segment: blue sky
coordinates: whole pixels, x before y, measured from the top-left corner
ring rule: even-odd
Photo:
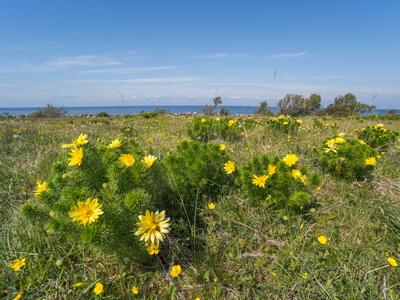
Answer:
[[[287,93],[299,93],[305,95],[315,92],[322,94],[324,104],[331,103],[336,95],[352,92],[362,101],[384,108],[400,107],[400,1],[312,1],[140,1],[70,0],[66,1],[2,0],[0,4],[0,107],[41,106],[50,103],[67,106],[108,105],[206,104],[216,95],[222,96],[226,105],[257,105],[262,99],[274,104]]]

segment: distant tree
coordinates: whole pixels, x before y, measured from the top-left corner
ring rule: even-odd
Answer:
[[[54,105],[50,104],[47,104],[47,106],[43,108],[41,108],[37,111],[32,113],[29,115],[30,117],[39,118],[50,118],[65,117],[65,116],[67,112],[65,108],[63,107],[58,107]]]
[[[397,114],[397,109],[389,109],[387,113],[388,114],[394,115]]]
[[[303,115],[307,112],[304,98],[302,95],[294,94],[287,94],[283,99],[279,100],[278,105],[279,111],[280,109],[280,114],[282,114],[294,116]]]
[[[268,105],[267,101],[262,101],[261,103],[260,101],[259,107],[256,109],[254,111],[255,114],[264,115],[273,115],[271,107]]]
[[[328,114],[340,116],[348,116],[367,112],[373,110],[376,106],[361,103],[357,100],[356,96],[350,93],[348,93],[343,96],[341,95],[336,97],[334,103],[329,105],[324,111],[325,114]]]
[[[321,108],[321,97],[319,94],[313,93],[315,94],[311,94],[307,99],[305,99],[306,112],[310,114],[318,112]]]
[[[219,97],[215,97],[213,100],[214,106],[215,109],[219,104],[222,104],[222,98],[218,96]]]
[[[216,113],[216,109],[219,104],[222,104],[222,98],[218,96],[213,99],[213,106],[207,105],[204,106],[202,110],[205,115],[215,115]]]

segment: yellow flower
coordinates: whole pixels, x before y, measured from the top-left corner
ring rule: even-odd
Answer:
[[[206,118],[201,118],[201,123],[205,123],[206,122]]]
[[[376,158],[374,157],[368,157],[365,161],[365,165],[368,166],[376,166],[377,162]]]
[[[34,195],[36,199],[40,198],[41,194],[47,191],[48,191],[48,183],[46,181],[42,181],[38,180],[36,182],[36,188],[34,192]]]
[[[23,258],[14,260],[9,267],[15,271],[18,271],[26,265],[26,259],[25,257]]]
[[[132,294],[134,295],[138,295],[139,291],[139,288],[135,286],[132,286],[131,291]]]
[[[286,165],[290,167],[294,165],[298,162],[299,159],[297,155],[293,154],[287,154],[283,159],[283,161]]]
[[[307,272],[303,272],[301,275],[301,276],[303,279],[307,279],[309,275]]]
[[[328,147],[331,146],[335,146],[336,144],[336,139],[329,139],[325,142]]]
[[[268,175],[271,176],[275,174],[277,169],[277,167],[275,165],[271,164],[269,164],[267,168]]]
[[[288,121],[284,121],[283,123],[284,125],[288,125],[290,123]]]
[[[359,141],[358,139],[358,143],[362,145],[365,145],[366,144],[365,141],[364,141],[360,139]]]
[[[342,136],[338,136],[340,137],[337,137],[334,139],[336,144],[342,144],[346,142],[346,141]]]
[[[74,148],[76,149],[72,149],[70,153],[69,164],[69,166],[80,166],[82,162],[84,156],[83,149],[84,148]]]
[[[219,149],[220,151],[224,151],[226,149],[226,145],[224,144],[219,144]]]
[[[326,154],[327,153],[331,153],[329,152],[337,153],[337,147],[334,145],[328,145],[328,147],[324,148]]]
[[[224,171],[228,174],[232,174],[235,170],[235,163],[232,161],[228,160],[224,165]]]
[[[112,141],[107,147],[107,148],[114,149],[120,148],[122,145],[122,141],[120,139],[116,139]]]
[[[22,299],[23,291],[19,291],[14,297],[13,300],[21,300]]]
[[[153,155],[148,155],[146,156],[145,156],[143,160],[147,168],[150,168],[154,163],[157,159],[157,157]]]
[[[99,294],[103,293],[104,289],[104,287],[102,283],[101,282],[97,282],[95,285],[94,289],[93,290],[94,294],[97,295],[101,295]]]
[[[254,175],[253,176],[252,183],[257,186],[260,187],[264,188],[267,180],[269,177],[265,175],[260,176]]]
[[[374,126],[376,128],[383,128],[384,126],[384,124],[383,123],[379,123]]]
[[[128,167],[132,166],[135,162],[135,158],[130,154],[121,154],[119,157],[120,162],[126,167]]]
[[[169,232],[169,228],[170,224],[168,223],[170,219],[165,217],[165,211],[159,212],[160,211],[152,212],[147,209],[145,215],[139,215],[138,229],[134,235],[141,236],[140,240],[144,240],[146,243],[150,243],[158,246],[160,241],[164,241],[163,240]]]
[[[209,203],[208,203],[207,207],[209,207],[207,208],[211,210],[215,209],[216,205],[215,203],[211,202]]]
[[[228,122],[228,126],[230,127],[236,124],[237,122],[238,121],[234,119],[230,119]]]
[[[320,235],[322,236],[318,236],[317,241],[318,239],[318,242],[322,245],[326,245],[328,240],[324,235]]]
[[[97,198],[92,199],[87,197],[86,201],[78,201],[77,205],[68,213],[74,222],[78,222],[83,225],[91,224],[92,223],[96,221],[99,217],[101,215],[104,213],[101,208],[103,206],[99,203]]]
[[[303,122],[301,119],[297,119],[296,122],[300,124],[304,123]]]
[[[77,148],[75,147],[80,146],[85,144],[89,141],[87,139],[88,135],[86,134],[82,134],[82,132],[76,140],[75,140],[70,144],[63,144],[62,147],[65,148],[70,148],[72,147]]]
[[[301,171],[297,169],[293,169],[291,173],[293,178],[300,181],[304,184],[306,184],[307,180],[307,177],[301,173]]]
[[[285,118],[285,115],[280,115],[276,118],[280,120]]]
[[[396,261],[397,260],[391,257],[388,257],[387,260],[388,264],[393,267],[397,267],[398,266],[398,262]]]
[[[197,297],[193,300],[201,300],[201,298],[199,297]]]
[[[151,244],[147,247],[147,251],[149,255],[156,255],[158,254],[160,250],[159,251],[159,246],[157,245]]]
[[[182,269],[180,265],[176,265],[172,266],[170,273],[171,278],[172,277],[176,277],[180,275],[182,271]]]

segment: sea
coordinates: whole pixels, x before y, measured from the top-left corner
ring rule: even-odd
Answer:
[[[152,112],[158,110],[164,110],[176,114],[202,114],[204,106],[175,106],[161,105],[157,106],[98,106],[76,107],[65,107],[68,116],[95,115],[100,112],[105,112],[112,116],[138,114],[142,112]],[[18,116],[27,115],[39,110],[41,107],[16,107],[14,108],[0,108],[0,115],[8,114],[6,115]],[[222,106],[218,108],[227,108],[232,115],[249,115],[254,113],[256,106]],[[376,114],[381,115],[386,114],[390,109],[375,109],[367,114]],[[273,113],[278,113],[278,107],[272,107]]]

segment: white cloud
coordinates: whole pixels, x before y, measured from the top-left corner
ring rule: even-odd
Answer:
[[[174,83],[191,82],[197,82],[202,80],[204,78],[198,77],[187,77],[183,76],[185,77],[162,77],[144,78],[122,79],[99,79],[79,80],[67,81],[64,83],[90,83],[88,84],[95,83],[169,83],[176,82]]]
[[[251,56],[248,54],[243,54],[227,53],[215,53],[211,54],[206,54],[194,56],[194,58],[211,59],[226,59],[243,58]]]
[[[290,58],[294,58],[303,57],[309,54],[309,52],[307,51],[301,51],[303,52],[285,53],[281,53],[268,56],[267,59],[279,59]]]
[[[65,57],[60,57],[51,61],[46,62],[45,65],[52,67],[64,67],[85,66],[110,66],[121,65],[122,63],[121,61],[113,57],[108,56],[94,55],[81,55],[77,56]]]
[[[154,67],[129,67],[121,68],[101,69],[93,69],[81,71],[80,73],[85,74],[102,74],[100,73],[109,74],[126,74],[140,72],[148,72],[159,71],[174,70],[179,68],[180,67],[172,66],[156,66]]]
[[[59,70],[88,68],[93,67],[109,67],[121,65],[125,64],[130,59],[136,58],[136,56],[119,56],[97,55],[78,55],[76,56],[65,56],[59,57],[40,63],[33,64],[31,63],[21,63],[11,67],[0,68],[0,73],[28,72],[58,71]]]

